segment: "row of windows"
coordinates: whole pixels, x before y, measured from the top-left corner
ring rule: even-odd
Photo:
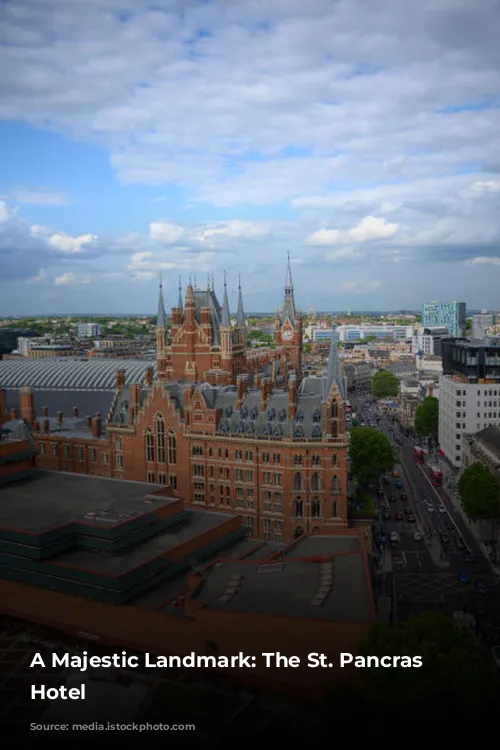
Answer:
[[[169,484],[172,488],[177,489],[177,477],[171,473],[168,477],[168,479],[166,474],[161,472],[157,474],[153,471],[147,471],[146,478],[148,483],[163,485]]]
[[[271,454],[266,452],[262,454],[262,462],[267,463],[282,464],[282,457],[279,453]],[[240,460],[253,461],[253,451],[244,451],[238,448],[234,454],[235,460]],[[294,455],[294,465],[305,465],[306,461],[306,457],[300,454]],[[204,455],[204,451],[202,446],[197,445],[192,447],[192,455],[200,457]],[[318,455],[312,455],[311,460],[312,466],[321,466],[321,457]],[[227,449],[219,449],[218,456],[229,458],[229,453]],[[332,466],[338,466],[338,459],[337,454],[332,454]],[[212,457],[213,453],[212,447],[209,447],[208,452],[209,457]]]
[[[72,447],[69,443],[62,444],[62,459],[69,460],[72,456]],[[85,461],[85,446],[75,446],[75,456],[77,461],[81,462]],[[88,460],[91,462],[97,462],[97,450],[93,447],[88,447]],[[47,450],[50,444],[44,442],[43,442],[38,445],[40,456],[48,456]],[[59,457],[59,451],[60,443],[50,443],[52,457],[57,458]],[[103,461],[105,464],[109,463],[109,453],[103,453]]]
[[[145,440],[146,446],[146,460],[149,462],[155,462],[161,464],[166,464],[166,457],[165,444],[167,444],[168,460],[169,465],[176,464],[176,437],[173,432],[169,432],[165,442],[165,424],[162,416],[157,416],[155,420],[155,433],[149,428],[146,432]]]

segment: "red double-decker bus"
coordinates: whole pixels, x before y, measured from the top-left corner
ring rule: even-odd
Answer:
[[[424,463],[425,458],[425,454],[423,449],[418,447],[415,447],[414,452],[414,460],[415,462],[420,464]]]
[[[431,466],[430,469],[430,477],[433,485],[438,487],[442,486],[442,474],[441,470],[437,467],[435,466]]]

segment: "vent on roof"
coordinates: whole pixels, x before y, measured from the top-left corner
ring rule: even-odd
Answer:
[[[313,422],[320,422],[321,418],[321,413],[319,409],[315,409],[315,410],[313,413]]]
[[[302,426],[301,425],[297,425],[294,431],[294,437],[299,438],[304,437],[304,430]]]
[[[247,422],[245,426],[245,430],[247,434],[253,434],[255,431],[255,426],[254,422],[250,421],[248,422]]]
[[[278,411],[278,418],[280,422],[283,422],[286,418],[287,414],[286,409],[282,408]]]
[[[226,433],[228,432],[229,428],[229,426],[226,420],[222,420],[219,425],[219,432]]]
[[[283,426],[280,424],[276,424],[274,427],[273,433],[275,436],[279,436],[283,435]]]
[[[241,421],[239,421],[236,426],[236,433],[240,434],[243,433],[244,429],[244,423]]]
[[[296,421],[299,422],[303,421],[304,417],[302,410],[299,408],[296,413]]]
[[[227,418],[231,417],[233,413],[233,407],[231,406],[226,406],[224,410],[224,416]]]
[[[256,407],[255,406],[251,408],[250,413],[249,415],[251,420],[255,420],[256,419],[258,415],[258,411]]]
[[[243,419],[247,417],[248,413],[247,407],[243,405],[240,409],[240,415]]]
[[[272,425],[268,423],[267,422],[264,426],[263,430],[263,434],[267,435],[271,434],[272,429]]]
[[[321,428],[317,424],[312,427],[311,437],[314,438],[321,438],[322,434]]]

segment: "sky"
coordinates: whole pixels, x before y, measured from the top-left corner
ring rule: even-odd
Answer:
[[[463,300],[472,308],[500,309],[500,0],[163,0],[0,0],[0,315],[67,313],[155,313],[160,273],[167,308],[176,303],[179,274],[184,290],[190,277],[202,288],[212,273],[220,294],[226,270],[230,304],[235,309],[239,275],[247,311],[275,311],[282,301],[287,251],[291,256],[296,302],[303,309],[418,309],[428,300]]]

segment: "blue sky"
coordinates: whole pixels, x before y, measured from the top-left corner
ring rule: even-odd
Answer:
[[[177,278],[195,274],[199,285],[213,272],[219,287],[226,268],[234,305],[237,279],[241,272],[247,310],[275,310],[281,300],[287,250],[291,251],[297,300],[303,308],[416,308],[429,299],[463,299],[472,307],[499,308],[500,270],[500,16],[493,0],[423,0],[418,5],[408,0],[308,0],[275,0],[269,5],[256,0],[159,0],[153,4],[139,0],[17,0],[0,6],[0,315],[62,312],[144,312],[155,309],[158,277],[162,272],[168,306],[176,297]]]

